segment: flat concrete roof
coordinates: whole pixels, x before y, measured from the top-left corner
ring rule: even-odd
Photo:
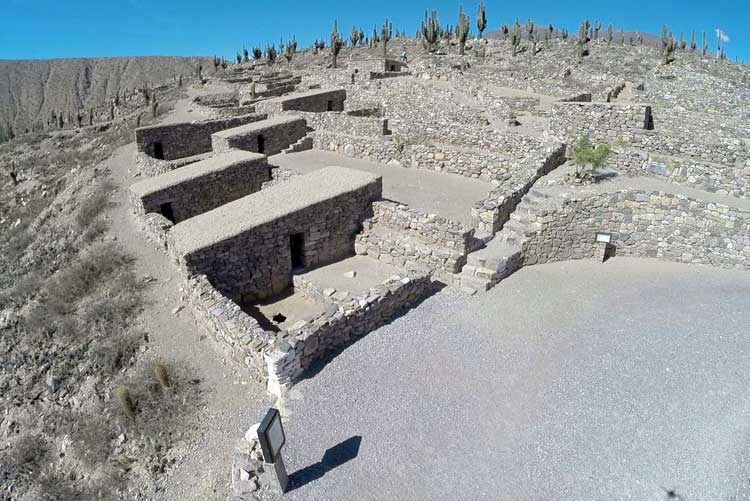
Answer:
[[[137,182],[130,187],[130,191],[140,197],[177,185],[186,181],[202,177],[213,172],[218,172],[233,167],[238,164],[265,159],[266,155],[240,150],[232,150],[226,152],[150,178]]]
[[[234,119],[243,119],[249,117],[255,117],[256,113],[250,113],[248,114],[231,117],[209,118],[187,122],[188,121],[179,122],[163,123],[139,127],[135,129],[136,132],[141,131],[161,129],[168,129],[176,126],[187,125],[198,125],[228,121]]]
[[[327,94],[334,93],[345,92],[345,88],[333,88],[329,89],[313,89],[308,91],[293,93],[282,96],[277,97],[262,101],[263,102],[282,102],[295,99]]]
[[[305,123],[305,119],[299,116],[280,115],[280,116],[259,121],[216,132],[212,136],[226,138],[238,135],[244,135],[272,127],[301,121]]]
[[[249,230],[303,210],[309,207],[361,189],[379,180],[382,176],[337,166],[329,166],[306,175],[300,176],[234,201],[179,223],[172,228],[171,233],[177,250],[182,256],[235,237]]]

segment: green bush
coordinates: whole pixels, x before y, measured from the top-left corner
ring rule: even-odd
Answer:
[[[602,143],[595,146],[592,144],[588,137],[585,136],[578,139],[573,148],[573,160],[576,166],[576,178],[580,179],[592,176],[597,171],[604,167],[611,153],[611,148],[607,143]]]

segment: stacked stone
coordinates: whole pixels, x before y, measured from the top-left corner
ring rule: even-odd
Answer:
[[[258,423],[249,429],[244,437],[237,442],[234,448],[231,479],[232,483],[233,501],[250,501],[256,499],[255,494],[266,484],[264,472],[262,451],[257,436]]]
[[[618,255],[661,258],[686,263],[704,264],[730,268],[750,269],[750,211],[689,198],[685,196],[657,191],[622,190],[614,193],[587,194],[583,193],[563,200],[538,219],[542,227],[523,244],[525,264],[530,264],[595,256],[597,231],[612,233],[612,242]]]
[[[270,155],[278,154],[303,137],[307,134],[307,126],[304,118],[294,115],[280,116],[220,131],[211,135],[212,149],[215,153],[222,153],[236,149]],[[260,152],[259,137],[263,137],[263,150]]]
[[[330,89],[314,90],[291,94],[259,102],[255,105],[258,113],[265,113],[271,116],[287,111],[325,112],[328,111],[344,111],[344,102],[346,99],[346,90],[340,88],[336,89]]]
[[[235,303],[213,287],[205,275],[196,275],[189,278],[187,285],[187,302],[198,324],[209,332],[228,356],[246,366],[262,380],[265,373],[265,362],[263,356],[273,345],[275,341],[274,333],[264,330],[255,319],[246,313]]]
[[[265,119],[266,115],[249,114],[229,118],[211,119],[200,121],[142,127],[135,130],[135,139],[138,151],[151,157],[155,156],[154,144],[161,143],[164,160],[173,160],[212,151],[211,134],[223,130]]]
[[[593,142],[606,142],[611,145],[623,142],[629,142],[634,130],[641,132],[649,128],[651,123],[651,107],[646,105],[613,103],[595,103],[559,102],[553,104],[551,112],[550,131],[569,144],[573,144],[579,137],[588,136]]]
[[[494,188],[485,199],[478,201],[472,209],[472,226],[479,232],[486,234],[495,234],[509,218],[516,206],[537,180],[565,162],[565,152],[566,146],[562,144],[557,144],[548,147],[544,154],[528,159],[514,170],[512,178]]]
[[[323,314],[309,323],[295,330],[279,334],[283,338],[266,357],[268,372],[268,392],[279,396],[289,389],[304,370],[329,353],[342,348],[359,338],[389,322],[412,307],[427,294],[432,285],[428,275],[413,273],[409,275],[395,275],[382,284],[359,296],[332,304]]]
[[[450,273],[457,273],[463,266],[473,238],[474,230],[465,228],[459,224],[433,214],[424,214],[398,203],[386,201],[373,203],[374,217],[363,225],[364,229],[357,237],[355,244],[355,253],[365,255],[408,269],[440,270]]]

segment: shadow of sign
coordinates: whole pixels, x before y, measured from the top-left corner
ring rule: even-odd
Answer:
[[[326,450],[321,461],[306,467],[293,473],[289,477],[289,486],[287,492],[294,490],[322,477],[328,472],[338,467],[355,458],[358,454],[362,438],[361,436],[356,435]]]

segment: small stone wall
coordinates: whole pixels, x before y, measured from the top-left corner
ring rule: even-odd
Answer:
[[[565,151],[567,147],[563,144],[557,144],[548,147],[545,152],[534,156],[526,160],[514,169],[512,178],[494,188],[485,199],[478,201],[472,209],[472,225],[477,231],[487,234],[493,234],[500,230],[522,198],[539,178],[566,162]]]
[[[236,149],[271,155],[278,154],[303,137],[308,133],[305,119],[297,116],[285,116],[260,121],[214,133],[211,137],[213,152],[219,153]],[[262,137],[262,152],[260,146],[261,137]]]
[[[564,102],[553,103],[551,111],[550,132],[571,145],[580,137],[588,135],[593,142],[606,142],[613,145],[619,142],[626,142],[632,130],[646,130],[652,128],[651,106],[635,104]]]
[[[432,284],[426,274],[414,274],[394,276],[382,284],[361,295],[344,302],[331,305],[325,313],[297,331],[291,331],[286,334],[286,342],[277,344],[276,349],[266,356],[268,379],[268,391],[273,394],[280,395],[294,384],[303,371],[328,354],[348,345],[372,331],[388,323],[411,308],[431,290]]]
[[[155,145],[160,142],[164,160],[172,160],[208,152],[212,150],[211,134],[226,129],[265,119],[266,115],[249,114],[228,118],[211,119],[200,121],[142,127],[135,130],[135,139],[138,151],[151,157],[155,157]]]
[[[241,151],[232,151],[170,172],[135,183],[130,189],[131,202],[136,213],[142,214],[162,212],[165,205],[169,205],[173,222],[179,222],[260,190],[263,183],[271,179],[270,167],[265,156]]]
[[[388,127],[388,119],[380,117],[360,116],[353,116],[349,114],[337,112],[338,113],[302,113],[308,124],[314,131],[326,131],[331,133],[342,134],[364,137],[378,137],[389,134]]]
[[[466,262],[466,255],[471,247],[474,231],[437,215],[421,213],[405,205],[389,201],[381,201],[373,204],[373,218],[364,224],[364,231],[358,235],[355,244],[355,251],[403,268],[414,269],[422,268],[433,272],[438,270],[450,273],[458,273]]]
[[[750,269],[750,212],[726,206],[659,191],[622,190],[614,193],[582,194],[556,202],[557,206],[549,208],[536,219],[542,228],[531,234],[523,246],[524,265],[553,261],[591,257],[596,254],[596,232],[612,233],[612,242],[618,255],[659,258],[686,263],[705,264],[729,268]]]
[[[398,162],[399,154],[398,148],[391,135],[377,138],[351,135],[332,132],[324,130],[318,130],[311,134],[313,139],[313,148],[328,151],[332,151],[349,157],[365,159],[382,163],[387,163]]]
[[[287,111],[302,111],[319,113],[329,111],[344,111],[344,102],[346,98],[346,90],[340,89],[324,89],[292,94],[263,101],[257,102],[256,107],[257,112],[272,115]]]
[[[185,288],[187,292],[187,302],[198,325],[210,333],[218,345],[227,356],[249,368],[251,373],[257,376],[259,380],[264,380],[266,376],[266,365],[264,359],[264,353],[271,349],[275,340],[274,333],[264,330],[253,317],[242,311],[240,307],[213,287],[205,275],[197,275],[189,278]]]

